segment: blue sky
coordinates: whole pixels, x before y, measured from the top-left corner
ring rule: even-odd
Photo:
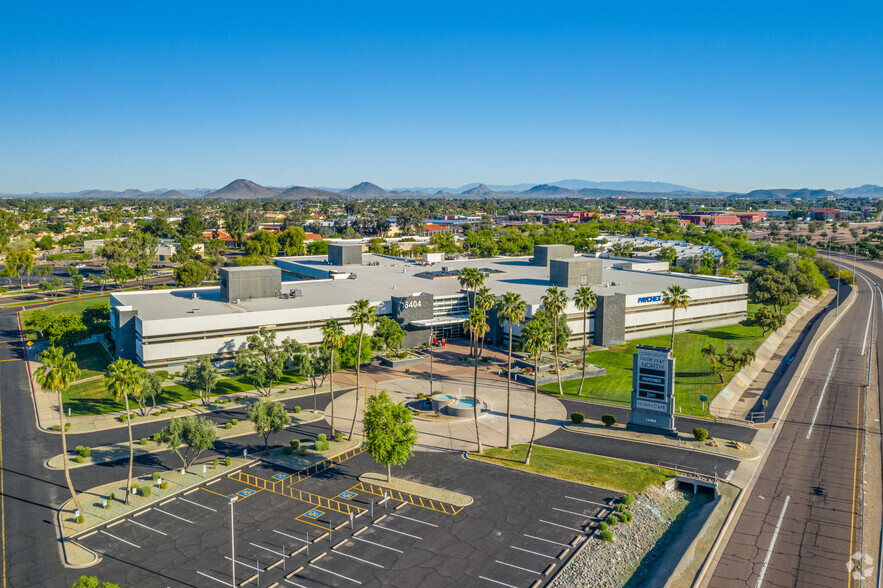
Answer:
[[[668,181],[702,189],[743,190],[764,187],[846,187],[883,180],[883,3],[550,2],[386,3],[305,2],[228,4],[216,2],[17,3],[6,5],[0,24],[0,192],[65,191],[93,188],[219,187],[240,176],[267,185],[349,186],[365,179],[383,186],[455,186],[474,181],[502,184],[566,179]]]

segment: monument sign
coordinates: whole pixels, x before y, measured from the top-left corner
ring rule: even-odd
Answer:
[[[668,433],[676,433],[674,414],[674,387],[675,361],[669,348],[641,345],[637,345],[637,351],[633,356],[633,388],[631,400],[631,412],[628,429],[664,431]]]

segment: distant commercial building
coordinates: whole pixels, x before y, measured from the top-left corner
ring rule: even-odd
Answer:
[[[428,342],[430,335],[449,340],[464,336],[463,325],[468,315],[468,297],[456,278],[465,267],[480,268],[486,275],[485,283],[496,296],[515,291],[526,300],[528,319],[541,308],[541,299],[549,285],[560,284],[571,300],[565,309],[574,342],[582,339],[582,312],[571,302],[577,286],[590,286],[598,297],[598,306],[589,315],[587,333],[590,343],[608,345],[670,332],[672,311],[662,303],[662,291],[675,284],[684,287],[691,299],[688,309],[677,311],[676,331],[734,324],[747,317],[747,283],[718,278],[642,271],[640,265],[657,266],[664,262],[604,259],[575,255],[561,257],[547,246],[537,246],[533,260],[546,259],[550,264],[532,263],[529,258],[495,258],[434,262],[418,262],[381,255],[361,254],[357,261],[342,251],[332,255],[350,263],[346,265],[331,263],[331,255],[276,258],[276,265],[253,268],[224,268],[220,287],[111,293],[111,325],[118,355],[132,360],[147,368],[178,370],[190,359],[207,354],[218,364],[229,364],[248,336],[263,327],[275,330],[278,342],[289,336],[304,344],[320,344],[325,320],[338,319],[348,334],[358,332],[349,317],[348,307],[358,299],[367,299],[380,315],[394,319],[406,330],[405,346]],[[487,343],[504,346],[508,327],[490,310]],[[311,278],[303,281],[282,281],[283,274]],[[513,338],[518,341],[522,327],[513,328]]]
[[[808,212],[809,218],[813,220],[830,221],[836,221],[840,219],[841,211],[834,208],[826,207],[828,208],[822,208],[810,209]]]

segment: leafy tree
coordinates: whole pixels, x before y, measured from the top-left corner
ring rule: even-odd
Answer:
[[[722,384],[724,381],[723,373],[728,372],[736,372],[750,364],[755,358],[755,351],[751,349],[736,350],[730,343],[727,347],[726,351],[722,353],[718,352],[714,344],[710,344],[706,347],[701,349],[701,352],[707,359],[713,372],[718,375]]]
[[[45,332],[51,324],[54,315],[50,314],[45,308],[40,308],[27,315],[24,321],[24,326],[38,332],[40,338],[43,338]]]
[[[174,418],[169,421],[165,428],[160,431],[160,441],[180,458],[184,467],[189,469],[202,452],[212,449],[217,438],[217,429],[214,423],[204,417],[190,415],[183,418]],[[181,449],[182,445],[187,445],[186,449],[182,454]]]
[[[771,267],[766,267],[752,272],[748,277],[749,287],[755,302],[772,305],[778,312],[782,312],[784,306],[788,304],[798,296],[797,287],[789,276]]]
[[[151,372],[147,370],[142,370],[142,384],[140,389],[134,397],[139,406],[142,416],[147,416],[155,409],[157,396],[162,394],[162,386],[164,382],[169,376],[168,372],[164,371]],[[150,401],[151,407],[147,406]]]
[[[71,352],[66,354],[61,347],[52,346],[43,351],[38,358],[42,365],[34,372],[35,380],[42,388],[50,393],[55,393],[59,412],[59,422],[62,445],[62,455],[67,457],[66,429],[65,414],[62,393],[81,375],[76,363],[75,354]],[[67,459],[63,459],[63,469],[68,488],[73,499],[77,510],[81,510],[79,501],[71,480]]]
[[[762,328],[762,335],[765,337],[768,332],[777,330],[785,324],[786,318],[784,314],[775,310],[775,308],[768,306],[761,306],[748,321],[748,324],[758,326]]]
[[[263,396],[270,396],[273,382],[281,379],[286,357],[284,351],[277,348],[276,341],[276,332],[261,326],[259,332],[248,336],[242,347],[237,354],[234,367],[237,373],[249,379]]]
[[[144,288],[146,280],[150,277],[151,264],[147,259],[143,259],[138,261],[133,269],[133,276],[141,282],[141,287]]]
[[[683,287],[676,285],[671,285],[662,294],[662,303],[672,309],[672,325],[670,346],[673,351],[674,348],[675,318],[677,308],[686,309],[691,298]]]
[[[52,317],[51,321],[46,329],[46,334],[52,346],[61,346],[67,348],[72,347],[88,337],[89,333],[84,325],[80,316],[72,313],[62,313]]]
[[[85,280],[83,275],[77,274],[72,276],[72,285],[76,292],[78,297],[80,296],[82,291],[84,288],[84,284]]]
[[[335,432],[334,401],[333,377],[334,367],[335,350],[343,346],[345,337],[343,328],[336,319],[330,319],[325,322],[323,329],[323,339],[322,346],[329,351],[330,356],[329,367],[329,379],[331,403],[331,432],[333,436]]]
[[[204,251],[207,256],[216,257],[222,256],[227,250],[227,247],[224,241],[220,239],[211,239],[206,242],[204,246]]]
[[[412,414],[406,406],[393,402],[384,390],[381,394],[368,398],[363,425],[367,451],[376,462],[387,467],[387,482],[391,482],[391,465],[404,465],[413,454],[413,448],[418,439],[417,429],[412,422]]]
[[[211,393],[219,378],[219,371],[213,366],[209,355],[204,355],[195,360],[192,360],[185,364],[182,380],[185,387],[192,391],[197,393],[200,399],[205,406],[210,406]]]
[[[541,299],[543,307],[552,318],[552,328],[557,379],[558,383],[559,395],[563,395],[563,391],[560,373],[559,348],[558,330],[559,316],[565,309],[568,301],[567,295],[565,291],[561,290],[556,286],[552,286],[546,290],[546,294]]]
[[[184,216],[181,221],[179,226],[179,230],[182,235],[186,235],[197,238],[201,238],[204,230],[205,230],[205,220],[201,215],[194,213],[189,213]]]
[[[72,588],[120,588],[118,584],[107,582],[99,582],[98,578],[94,576],[87,576],[83,575],[69,587]]]
[[[597,305],[597,296],[589,286],[581,286],[576,292],[574,296],[574,302],[578,309],[582,310],[583,314],[583,348],[582,373],[578,395],[581,395],[585,378],[586,368],[587,346],[587,320],[589,311],[593,310]]]
[[[260,229],[249,236],[245,243],[245,251],[247,255],[266,258],[271,258],[276,256],[280,247],[279,242],[275,234],[266,230]]]
[[[45,235],[36,242],[36,246],[42,250],[46,251],[50,250],[54,247],[55,243],[50,235]]]
[[[347,309],[353,324],[359,326],[358,343],[358,347],[355,364],[356,378],[356,396],[354,414],[348,438],[351,439],[353,434],[356,420],[360,406],[359,402],[360,388],[360,367],[362,360],[362,351],[365,325],[372,327],[377,323],[377,308],[371,305],[369,301],[365,299],[359,299]]]
[[[108,302],[98,302],[87,307],[82,311],[81,315],[83,323],[90,332],[95,333],[109,332],[110,328],[110,306]]]
[[[116,263],[108,262],[107,267],[107,272],[111,279],[116,283],[119,288],[123,287],[125,283],[135,278],[135,270],[130,266],[124,263]]]
[[[324,240],[315,240],[308,243],[307,247],[307,251],[309,255],[328,255],[328,242]]]
[[[24,286],[23,284],[25,275],[29,275],[33,270],[35,265],[34,255],[31,251],[23,249],[12,249],[8,251],[6,259],[6,270],[10,277],[18,276],[20,280],[20,287],[23,291]]]
[[[379,317],[372,336],[372,344],[374,348],[382,350],[393,350],[397,349],[401,346],[406,334],[404,330],[395,320],[388,317]]]
[[[506,432],[506,448],[511,450],[511,439],[510,435],[511,425],[511,390],[512,368],[512,347],[513,333],[515,325],[519,325],[524,322],[526,310],[526,305],[523,299],[519,294],[512,292],[506,292],[497,303],[497,312],[499,319],[508,324],[507,376],[507,400],[506,417],[507,421]]]
[[[672,247],[662,247],[655,257],[660,261],[664,261],[668,262],[671,266],[675,265],[676,261],[676,250]]]
[[[197,286],[209,277],[211,270],[202,262],[195,260],[190,260],[174,270],[175,281],[178,286]]]
[[[529,464],[536,435],[537,415],[538,385],[539,374],[538,367],[539,361],[542,356],[550,347],[552,340],[552,334],[547,321],[535,318],[528,321],[522,330],[521,337],[522,348],[534,361],[534,393],[532,434],[525,460],[525,464]]]
[[[280,248],[289,256],[298,255],[302,255],[304,251],[304,244],[306,236],[305,232],[302,227],[288,226],[278,234],[278,243]]]
[[[129,504],[131,491],[134,457],[134,449],[132,437],[132,421],[129,404],[129,396],[136,397],[140,394],[142,383],[142,369],[130,361],[122,358],[116,360],[108,366],[104,379],[108,391],[118,400],[123,399],[125,403],[125,411],[129,442],[129,461],[126,494],[126,503]]]
[[[265,448],[269,449],[268,439],[271,434],[279,433],[284,430],[291,420],[283,403],[274,401],[264,398],[248,407],[247,412],[247,417],[254,425],[256,432],[264,438],[265,444]]]
[[[55,276],[50,280],[41,282],[38,286],[39,290],[44,292],[48,292],[52,294],[54,299],[57,299],[58,290],[59,290],[64,286],[63,281],[59,276]]]
[[[89,280],[99,287],[101,292],[103,293],[103,289],[106,283],[106,279],[104,275],[96,273],[89,276]]]

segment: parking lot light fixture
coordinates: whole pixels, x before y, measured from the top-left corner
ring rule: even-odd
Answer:
[[[235,546],[234,523],[234,514],[233,505],[240,497],[236,494],[232,494],[226,497],[229,501],[231,514],[230,518],[231,536],[231,551],[232,581],[231,586],[236,586],[235,559]]]

